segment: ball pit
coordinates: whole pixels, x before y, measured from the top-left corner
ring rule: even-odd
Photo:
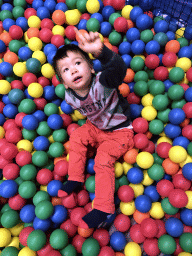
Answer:
[[[192,51],[191,43],[192,37],[191,27],[177,28],[179,22],[160,12],[150,11],[154,1],[150,0],[137,1],[113,0],[44,0],[0,1],[0,118],[0,203],[1,207],[0,216],[0,252],[2,256],[17,255],[21,256],[72,255],[94,256],[171,255],[187,256],[192,254],[192,237],[191,233],[192,219],[192,122],[192,69],[191,65]],[[83,188],[63,199],[57,197],[57,193],[67,179],[69,154],[69,137],[75,129],[85,123],[85,118],[65,102],[65,88],[57,79],[52,64],[55,53],[60,46],[71,43],[77,44],[79,40],[74,31],[75,26],[83,33],[98,31],[105,45],[121,56],[127,66],[127,71],[123,83],[118,88],[120,93],[130,104],[132,123],[134,134],[134,148],[128,151],[115,165],[115,197],[116,211],[114,215],[109,215],[108,220],[97,229],[83,229],[79,227],[80,219],[94,207],[95,187],[94,152],[90,152],[86,165],[86,180]],[[96,72],[102,71],[101,63],[97,59],[93,59],[93,66]]]

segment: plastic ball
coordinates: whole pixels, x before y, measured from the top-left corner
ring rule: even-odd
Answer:
[[[132,43],[133,41],[141,39],[140,38],[140,33],[138,29],[136,28],[130,28],[126,33],[126,37],[128,42]]]
[[[19,222],[19,215],[17,211],[10,209],[6,211],[2,214],[1,219],[1,225],[6,228],[11,228],[16,226]]]
[[[172,82],[177,83],[179,83],[184,77],[184,70],[182,68],[178,67],[175,67],[171,69],[169,73],[169,78]]]
[[[78,9],[73,9],[75,10],[68,10],[65,12],[66,18],[66,23],[69,25],[77,25],[79,22],[81,14]]]
[[[141,182],[143,179],[143,173],[141,169],[136,167],[132,167],[134,168],[130,168],[127,173],[127,178],[130,183],[137,184],[141,183]]]
[[[33,115],[27,115],[23,117],[22,122],[23,127],[28,130],[35,130],[37,128],[39,123],[37,118]]]
[[[124,248],[126,244],[126,240],[125,236],[122,232],[116,231],[111,235],[110,240],[110,244],[112,248],[116,251],[120,251],[124,249],[122,248]]]
[[[185,149],[183,147],[179,146],[173,146],[169,151],[169,157],[173,162],[178,163],[185,161],[186,157],[187,157],[187,153]]]
[[[141,231],[144,236],[148,238],[152,238],[156,236],[158,231],[158,227],[155,220],[151,218],[148,218],[144,219],[141,223]]]
[[[131,202],[134,198],[134,193],[133,189],[129,186],[128,185],[125,185],[121,186],[118,190],[118,195],[119,199],[123,202]]]
[[[0,241],[0,246],[3,247],[7,246],[11,241],[11,234],[10,230],[9,230],[5,228],[0,228],[0,234],[1,240],[0,238],[1,243]]]
[[[51,246],[55,249],[62,249],[66,247],[68,243],[68,236],[66,232],[64,230],[60,229],[55,229],[51,234],[50,238],[50,242]]]
[[[130,19],[134,22],[136,22],[137,17],[143,14],[143,10],[140,8],[142,7],[136,6],[134,7],[133,8],[130,12]]]
[[[169,195],[168,197],[169,201],[171,204],[172,205],[177,208],[181,208],[186,206],[188,202],[188,198],[185,192],[181,189],[175,189],[171,190]]]
[[[32,231],[29,235],[27,239],[27,244],[30,249],[34,251],[37,251],[44,247],[44,246],[46,243],[46,237],[45,233],[41,230],[36,230]]]
[[[20,214],[20,219],[25,223],[29,223],[33,221],[35,217],[35,206],[31,204],[27,204],[29,205],[26,205],[21,209]]]
[[[89,238],[85,240],[82,246],[82,253],[84,256],[88,256],[91,253],[93,256],[97,256],[99,254],[99,250],[100,250],[99,244],[97,240],[93,238]]]
[[[162,236],[158,239],[158,246],[161,252],[167,254],[173,254],[176,249],[176,243],[174,239],[174,238],[169,235],[166,235],[166,234]]]
[[[55,72],[52,66],[48,63],[47,63],[43,65],[42,64],[41,71],[42,75],[47,78],[50,79],[55,75]]]
[[[92,13],[97,13],[98,12],[100,8],[100,4],[99,1],[95,0],[94,1],[88,0],[86,4],[86,8],[89,13],[94,14]]]
[[[145,195],[142,195],[138,196],[135,200],[135,206],[137,210],[144,213],[148,212],[151,208],[152,204],[151,198]]]
[[[154,69],[158,67],[160,62],[160,61],[159,57],[155,54],[151,54],[147,56],[145,60],[145,65],[150,69]]]
[[[168,219],[165,224],[165,227],[168,234],[173,237],[180,237],[182,235],[183,231],[183,224],[179,219],[171,217],[171,218]]]
[[[135,254],[136,255],[141,256],[142,254],[141,248],[137,243],[133,242],[128,242],[130,243],[127,243],[124,249],[125,256],[130,256]]]
[[[148,121],[151,121],[156,118],[157,114],[157,113],[156,109],[152,106],[147,106],[143,108],[141,112],[141,116]]]
[[[186,252],[192,253],[192,245],[191,247],[192,239],[192,234],[187,232],[188,233],[184,233],[180,236],[179,241],[179,243],[182,249]]]
[[[150,29],[152,26],[152,19],[146,14],[143,14],[139,15],[136,19],[136,25],[138,29],[142,31],[148,29]]]
[[[22,28],[16,25],[12,25],[9,29],[9,33],[12,39],[14,40],[14,39],[18,40],[22,38],[23,34],[23,32]]]
[[[119,214],[115,219],[114,221],[114,225],[116,229],[120,232],[127,232],[130,227],[131,223],[129,217],[123,214]]]
[[[185,113],[182,109],[178,108],[173,108],[175,109],[172,109],[169,113],[168,117],[170,122],[173,124],[178,125],[182,123],[185,119],[186,115],[185,117]]]
[[[17,183],[13,180],[4,180],[0,185],[0,190],[1,196],[5,198],[9,198],[13,196],[17,193],[18,189],[18,187]]]
[[[121,32],[126,33],[128,29],[128,25],[127,20],[123,17],[117,17],[119,18],[115,19],[114,23],[114,27],[117,32]]]
[[[140,167],[144,169],[148,169],[149,168],[153,165],[154,161],[154,159],[152,155],[150,153],[146,152],[141,152],[137,155],[136,160],[136,161],[139,166]]]
[[[29,39],[28,44],[29,48],[33,51],[40,51],[41,50],[43,45],[41,40],[37,37],[33,37]]]

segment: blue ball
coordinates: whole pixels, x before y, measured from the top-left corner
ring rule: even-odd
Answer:
[[[33,101],[34,98],[33,97],[29,95],[28,90],[28,89],[27,87],[24,91],[25,98],[32,99]]]
[[[93,201],[95,197],[95,193],[93,193],[89,192],[89,196],[91,201]]]
[[[191,181],[192,181],[192,163],[188,163],[184,165],[182,169],[183,176],[187,179]]]
[[[83,19],[79,21],[78,25],[77,29],[78,27],[78,30],[82,29],[86,30],[87,26],[86,27],[87,21],[86,19]]]
[[[22,90],[18,89],[12,89],[9,93],[8,95],[9,99],[11,102],[11,103],[16,104],[20,104],[20,102],[24,99],[25,95],[24,97],[24,92]]]
[[[125,41],[126,42],[122,42],[119,46],[119,53],[120,55],[129,54],[131,51],[131,44],[130,43]]]
[[[0,53],[2,53],[6,51],[6,46],[4,42],[5,41],[0,40]]]
[[[180,136],[181,132],[181,128],[177,125],[171,124],[169,123],[165,126],[164,131],[167,137],[171,138],[172,139],[176,138],[176,137]]]
[[[134,88],[135,82],[132,82],[128,84],[128,85],[130,89],[131,94],[133,91],[134,93]]]
[[[47,123],[50,128],[54,130],[62,128],[63,124],[63,122],[62,117],[58,114],[53,114],[49,116],[47,120]]]
[[[52,0],[45,0],[44,5],[51,13],[53,13],[55,9],[56,5],[56,1]]]
[[[160,60],[160,64],[158,65],[163,65],[162,61],[163,55],[161,52],[159,55],[158,53],[158,56]]]
[[[152,201],[153,202],[157,202],[159,200],[160,196],[156,189],[156,186],[152,185],[145,187],[144,191],[144,195],[146,195],[150,197]]]
[[[178,137],[177,137],[173,140],[173,144],[172,145],[174,146],[179,145],[177,146],[181,146],[187,150],[187,148],[190,142],[186,137],[180,136]]]
[[[57,197],[58,193],[58,190],[61,190],[63,187],[63,183],[61,181],[57,180],[53,180],[49,182],[47,186],[47,191],[50,196]]]
[[[68,104],[67,103],[64,99],[63,102],[61,104],[61,109],[65,114],[69,114],[73,113],[73,108]]]
[[[103,19],[108,21],[111,14],[115,12],[115,10],[112,6],[108,5],[106,6],[104,6],[102,10],[102,13]]]
[[[28,204],[24,206],[23,206],[21,210],[20,211],[20,217],[21,221],[25,222],[23,223],[28,223],[33,222],[33,221],[35,217],[35,206],[32,204]]]
[[[133,167],[129,169],[127,173],[127,178],[130,183],[137,184],[141,183],[141,182],[143,179],[143,172],[140,168],[136,167]]]
[[[130,104],[130,110],[131,118],[136,118],[140,116],[141,114],[142,108],[143,110],[143,105],[139,104],[141,105],[135,104]]]
[[[177,26],[177,22],[176,24],[177,20],[175,19],[171,19],[169,23],[168,30],[173,32],[174,33],[175,33],[178,27]]]
[[[172,176],[167,174],[164,174],[163,180],[164,179],[172,181],[170,180],[172,180]]]
[[[128,54],[124,54],[121,56],[127,67],[130,67],[130,63],[132,59],[132,57]]]
[[[192,209],[183,208],[180,213],[180,216],[181,220],[183,223],[184,224],[188,226],[192,226]]]
[[[14,196],[18,191],[18,183],[17,185],[16,181],[12,180],[4,180],[0,185],[0,193],[1,197],[5,198],[9,198]]]
[[[42,20],[46,18],[50,18],[50,12],[48,8],[44,6],[42,6],[38,8],[37,11],[37,16]]]
[[[33,53],[31,49],[28,47],[25,46],[21,47],[18,51],[18,56],[21,60],[26,61],[30,58],[32,57],[32,53]]]
[[[51,221],[57,224],[59,224],[65,221],[67,217],[67,209],[62,205],[56,205],[55,204],[54,209],[52,216],[50,217]]]
[[[145,49],[145,43],[141,40],[136,40],[132,43],[131,48],[131,50],[133,54],[138,55],[144,54],[143,53]]]
[[[3,95],[2,99],[3,103],[7,105],[7,104],[11,104],[12,103],[9,99],[8,95],[6,94],[7,95]]]
[[[139,0],[139,5],[144,11],[148,11],[153,7],[154,1],[155,0]]]
[[[130,13],[130,19],[134,22],[136,22],[137,17],[138,17],[143,14],[143,12],[142,8],[138,7],[140,6],[137,6],[133,7],[133,8]]]
[[[3,109],[3,113],[7,118],[14,119],[17,114],[18,114],[18,110],[17,106],[16,106],[12,104],[7,104]]]
[[[33,143],[34,148],[37,150],[45,151],[48,150],[50,143],[47,137],[43,136],[40,136],[36,137]]]
[[[10,26],[11,28],[11,26],[16,24],[15,20],[14,20],[10,18],[6,18],[5,20],[4,18],[3,25],[4,31],[5,29],[8,33]]]
[[[0,114],[0,126],[4,126],[2,125],[4,124],[6,120],[4,115],[1,113]]]
[[[61,105],[61,101],[63,100],[60,99],[55,99],[50,102],[53,103],[59,107]]]
[[[183,231],[183,224],[178,218],[170,217],[170,218],[166,220],[165,224],[165,228],[168,234],[173,237],[178,237],[182,235]]]
[[[39,7],[44,6],[44,4],[43,0],[33,0],[32,5],[32,9],[33,7],[36,11]]]
[[[166,34],[168,38],[168,41],[173,40],[175,40],[175,33],[171,31],[168,31]]]
[[[6,3],[2,4],[1,8],[1,12],[3,10],[7,10],[11,12],[12,12],[13,8],[13,7],[14,6],[9,3]]]
[[[92,175],[96,174],[95,173],[94,168],[94,163],[95,165],[94,159],[90,159],[92,158],[88,159],[87,164],[87,172]]]
[[[165,86],[165,92],[168,92],[168,90],[174,83],[168,79],[164,81],[163,82]]]
[[[98,13],[93,13],[91,16],[91,18],[95,18],[96,19],[101,23],[103,22],[103,18],[102,14],[97,12]]]
[[[160,20],[156,22],[154,26],[154,29],[155,33],[162,32],[167,33],[168,29],[169,29],[169,25],[168,22],[167,22],[164,20]]]
[[[150,29],[152,27],[153,23],[151,16],[150,18],[147,14],[143,14],[141,15],[136,18],[136,25],[138,29],[142,31],[143,30]]]
[[[54,51],[50,52],[47,56],[47,60],[52,66],[53,62],[53,59],[56,53],[56,51]]]
[[[187,26],[185,29],[184,33],[184,37],[188,40],[192,40],[192,27],[191,26]]]
[[[53,51],[57,51],[57,47],[54,45],[50,43],[48,45],[47,43],[43,49],[44,52],[47,57],[49,53]]]
[[[152,40],[148,42],[145,47],[145,52],[146,50],[147,54],[158,54],[160,50],[160,45],[157,41],[153,40]]]
[[[184,111],[180,108],[175,108],[171,110],[168,115],[169,121],[173,124],[178,125],[182,123],[185,119],[186,116]]]
[[[105,37],[109,36],[110,32],[111,34],[112,28],[112,27],[110,23],[106,21],[105,21],[101,23],[100,28],[100,33]]]
[[[127,41],[131,43],[136,40],[139,40],[140,38],[140,33],[138,29],[136,28],[131,28],[127,30],[126,35]]]
[[[110,240],[110,244],[112,248],[116,251],[122,251],[124,248],[127,242],[125,236],[122,232],[116,231],[111,235]]]
[[[184,96],[186,100],[186,101],[191,102],[192,102],[192,87],[189,87],[185,92]]]
[[[51,222],[50,218],[42,220],[36,217],[35,217],[33,221],[33,227],[36,231],[38,229],[43,231],[46,232],[51,226]]]
[[[13,66],[8,62],[4,62],[0,63],[0,74],[1,74],[6,77],[7,76],[12,76],[13,74]]]
[[[152,201],[150,197],[146,195],[138,195],[140,196],[136,197],[135,202],[135,206],[137,210],[143,213],[149,212],[151,208],[152,204]]]
[[[61,2],[60,2],[56,4],[55,9],[56,10],[63,10],[61,11],[66,12],[68,9],[67,5],[65,3]]]
[[[28,130],[33,130],[37,129],[38,125],[39,125],[39,121],[38,120],[35,116],[31,114],[32,115],[27,115],[23,117],[22,122],[23,129],[24,128]]]
[[[39,122],[44,121],[45,121],[47,117],[43,111],[41,110],[36,110],[32,115],[36,117],[37,118]]]
[[[55,99],[56,95],[55,94],[55,88],[52,86],[45,86],[43,89],[43,96],[45,99],[50,101]]]
[[[28,30],[29,26],[28,25],[28,20],[24,17],[18,17],[16,20],[16,25],[20,27],[21,27],[24,32]]]
[[[184,46],[181,48],[180,49],[178,53],[178,56],[179,58],[186,57],[190,59],[192,58],[192,51],[190,46]]]
[[[93,67],[96,73],[97,73],[103,70],[103,68],[99,59],[94,59],[93,62]]]

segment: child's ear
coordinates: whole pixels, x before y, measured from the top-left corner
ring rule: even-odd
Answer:
[[[91,73],[94,74],[95,74],[95,71],[92,67],[91,69]]]

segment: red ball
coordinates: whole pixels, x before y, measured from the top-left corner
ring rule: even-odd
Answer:
[[[38,251],[37,252],[38,256],[45,256],[49,255],[49,254],[53,249],[49,242],[47,242],[45,246]]]
[[[55,250],[52,249],[49,253],[49,256],[61,256],[61,253],[59,251]]]
[[[156,236],[158,232],[158,227],[155,220],[151,218],[145,218],[147,219],[142,220],[141,225],[141,231],[144,236],[148,238],[151,238],[156,237]]]
[[[102,228],[99,228],[95,230],[93,234],[93,238],[97,240],[101,248],[102,247],[107,246],[110,240],[110,236],[108,231],[106,229]]]
[[[18,127],[22,128],[23,127],[22,122],[23,117],[27,115],[28,114],[26,114],[23,112],[19,113],[15,116],[15,122]]]
[[[187,179],[182,175],[184,174],[177,174],[173,176],[172,181],[175,188],[181,189],[185,191],[190,189],[191,185],[191,181]]]
[[[72,192],[74,193],[72,193],[68,196],[62,198],[62,203],[65,208],[69,208],[71,209],[75,207],[76,207],[77,203],[77,197],[76,193]]]
[[[78,253],[82,253],[82,246],[84,242],[86,239],[78,234],[73,238],[72,243],[72,244],[75,248],[77,252]]]
[[[47,103],[47,101],[43,98],[36,98],[32,101],[34,101],[36,105],[36,109],[39,110],[44,110],[44,108]]]
[[[77,202],[78,206],[83,206],[87,205],[87,204],[89,201],[89,193],[85,190],[81,190],[77,195]]]
[[[117,46],[112,45],[112,51],[118,54],[119,50]]]
[[[1,152],[2,147],[3,148],[6,143],[8,143],[8,142],[5,138],[1,138],[3,139],[0,139],[0,154]]]
[[[77,232],[77,226],[74,225],[70,219],[68,219],[62,223],[60,227],[60,229],[62,229],[67,232],[68,236],[70,237],[74,237]]]
[[[26,227],[24,227],[21,231],[19,235],[19,241],[23,246],[27,246],[27,239],[29,235],[33,230],[34,232],[34,228],[30,226]]]
[[[91,14],[85,13],[84,13],[80,16],[80,20],[85,19],[85,20],[89,20],[91,16],[89,15]]]
[[[23,31],[21,27],[16,25],[12,25],[9,29],[9,33],[12,39],[15,40],[13,39],[17,40],[21,39],[23,36]]]
[[[169,73],[168,69],[166,67],[160,66],[158,67],[154,70],[154,71],[153,75],[156,80],[160,80],[163,81],[167,79],[168,79]]]
[[[157,219],[156,222],[158,229],[158,233],[157,231],[156,237],[159,238],[163,235],[166,234],[165,224],[166,223],[162,220]]]
[[[0,113],[3,113],[3,109],[5,105],[3,102],[0,102]]]
[[[6,179],[10,179],[12,180],[16,179],[19,175],[20,173],[20,169],[18,165],[14,163],[10,163],[6,165],[3,169],[3,175]]]
[[[142,148],[141,152],[142,151],[148,152],[152,154],[155,152],[155,144],[151,141],[149,139],[149,142],[147,146],[148,147]]]
[[[40,78],[39,76],[37,81],[40,85],[41,83],[41,85],[44,89],[44,87],[50,85],[50,80],[48,78],[41,76]]]
[[[72,125],[72,120],[71,116],[64,113],[60,115],[62,117],[63,123],[64,128],[68,127],[71,123]]]
[[[53,35],[51,39],[51,44],[55,45],[57,48],[58,48],[63,45],[64,45],[64,37],[60,35],[56,34],[57,35]]]
[[[5,159],[1,154],[0,156],[0,169],[2,169],[8,164],[11,162],[13,161]]]
[[[64,181],[64,177],[62,176],[57,175],[53,170],[53,178],[54,180],[58,180],[62,182]]]
[[[141,229],[141,225],[139,224],[133,224],[135,225],[131,226],[130,231],[130,236],[133,241],[134,242],[139,244],[144,242],[145,238],[146,237],[142,234]]]
[[[76,208],[72,210],[70,217],[71,220],[74,225],[78,226],[79,224],[79,223],[86,214],[86,212],[84,208],[80,207],[76,207]]]
[[[117,193],[118,193],[118,195],[119,199],[123,202],[131,202],[134,198],[134,190],[128,185],[122,185],[124,186],[120,186]]]
[[[7,119],[3,125],[3,127],[5,130],[6,131],[9,129],[13,129],[18,128],[16,124],[14,119]]]
[[[119,17],[115,19],[114,23],[114,27],[116,31],[122,33],[120,32],[125,33],[126,33],[126,32],[128,29],[128,25],[127,20],[123,17]]]
[[[87,203],[84,207],[84,208],[86,211],[86,213],[90,213],[88,212],[92,211],[92,202]]]
[[[58,175],[62,176],[66,176],[68,173],[68,165],[69,165],[67,161],[65,160],[61,160],[57,162],[54,167],[54,172]]]
[[[186,77],[190,83],[191,81],[192,83],[192,66],[191,69],[190,67],[186,73]]]
[[[136,133],[146,133],[148,130],[149,124],[148,126],[148,121],[145,119],[141,117],[137,117],[139,118],[134,119],[132,123],[133,129]]]
[[[48,18],[44,18],[41,22],[41,29],[46,28],[50,30],[52,30],[52,29],[54,26],[54,24],[52,20]]]
[[[123,214],[118,214],[115,219],[114,221],[114,225],[117,230],[121,232],[127,232],[129,229],[131,225],[131,222],[129,217]]]
[[[179,254],[180,253],[185,251],[181,248],[181,247],[179,243],[179,238],[175,238],[176,244],[176,249],[173,254],[174,256],[178,256]]]
[[[190,124],[186,126],[182,129],[182,135],[191,141],[192,141],[192,125]]]
[[[135,148],[142,149],[147,147],[149,143],[149,141],[146,135],[142,133],[139,133],[135,135],[133,139],[134,140],[134,144]]]
[[[182,108],[183,111],[185,112],[186,118],[192,118],[192,102],[188,102],[185,104],[184,105]]]
[[[112,7],[116,10],[122,10],[122,9],[125,5],[125,0],[113,0],[112,3]]]
[[[103,0],[103,4],[104,6],[111,5],[112,7],[113,3],[113,0]]]
[[[37,83],[37,78],[35,74],[31,73],[27,72],[29,73],[25,73],[22,78],[22,81],[24,85],[28,87],[31,83]]]
[[[59,84],[60,84],[59,80],[57,78],[55,74],[52,78],[52,83],[55,87]]]
[[[1,153],[2,157],[3,157],[9,161],[16,157],[17,153],[18,155],[18,150],[16,146],[17,145],[15,145],[12,143],[6,143],[1,150]]]
[[[30,152],[26,151],[20,151],[17,155],[15,159],[15,160],[18,165],[22,167],[22,166],[32,163],[32,156]]]
[[[156,256],[160,254],[160,251],[158,247],[158,240],[156,238],[148,239],[149,238],[145,239],[144,243],[143,244],[144,251],[145,251],[147,255],[152,256]]]
[[[76,39],[76,34],[74,30],[75,26],[71,25],[70,25],[66,27],[65,32],[65,36],[70,40],[75,41]]]
[[[34,16],[32,15],[37,16],[37,11],[33,8],[27,8],[24,12],[24,17],[28,20],[30,16]]]
[[[165,214],[165,218],[168,219],[172,217],[180,219],[180,212],[177,212],[177,213],[173,215]]]
[[[128,103],[131,104],[140,104],[141,100],[142,99],[133,92],[132,92],[130,93],[129,94],[127,98]]]
[[[103,247],[102,247],[98,255],[99,256],[115,256],[116,255],[114,251],[111,247],[107,246]]]
[[[39,32],[39,38],[40,38],[42,42],[46,43],[50,43],[51,41],[51,39],[53,35],[52,31],[48,28],[42,28]]]
[[[163,199],[163,197],[168,197],[169,193],[174,189],[174,186],[172,182],[168,180],[164,179],[163,179],[159,181],[156,186],[157,191]]]
[[[183,233],[192,233],[192,226],[189,226],[183,225],[184,229],[183,228]]]
[[[48,184],[53,178],[53,171],[52,173],[49,169],[45,168],[40,170],[39,170],[36,177],[37,182],[42,185],[48,185]]]
[[[20,129],[19,128],[15,128],[13,129],[8,129],[5,134],[5,137],[8,142],[16,144],[18,142],[22,139],[22,133]]]
[[[11,89],[17,89],[24,90],[24,86],[22,82],[23,81],[17,80],[13,80],[11,83]]]
[[[184,190],[180,189],[174,189],[169,193],[168,198],[171,205],[177,208],[182,208],[186,206],[188,202],[188,198],[187,195]]]
[[[159,65],[160,61],[159,57],[155,54],[151,54],[147,56],[145,60],[145,64],[147,68],[152,69],[156,69]]]
[[[73,123],[69,125],[68,124],[67,131],[68,135],[70,136],[72,132],[78,128],[79,127],[81,126],[77,125],[79,124]]]
[[[167,52],[163,55],[162,60],[162,62],[165,67],[174,67],[177,61],[177,57],[176,53],[172,52]]]
[[[182,83],[181,82],[180,87],[181,85],[185,92],[189,87],[187,84],[183,83]]]
[[[23,198],[18,194],[14,196],[10,198],[9,197],[8,203],[11,209],[18,211],[21,210],[24,205],[26,205],[27,201],[27,200]]]
[[[156,148],[156,151],[158,155],[162,158],[168,158],[169,156],[169,151],[172,147],[172,145],[170,143],[166,142],[162,142],[158,144]]]

